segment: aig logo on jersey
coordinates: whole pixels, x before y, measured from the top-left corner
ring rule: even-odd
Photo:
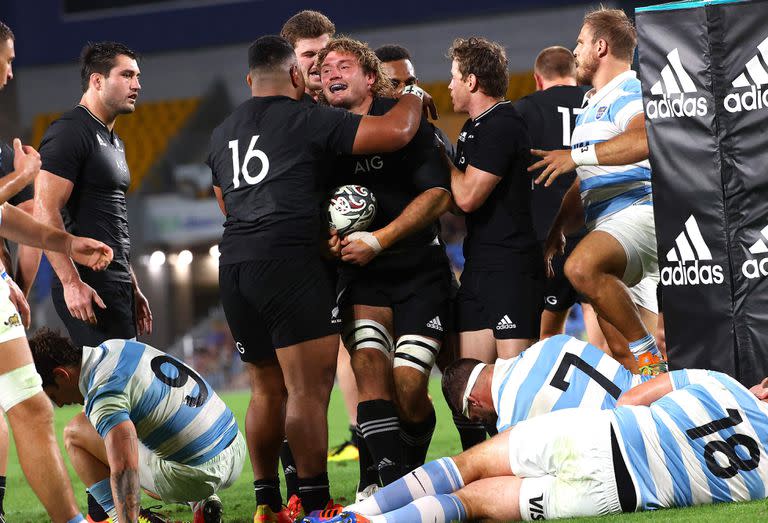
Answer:
[[[685,221],[685,229],[675,238],[675,247],[667,252],[666,261],[677,264],[661,268],[661,281],[663,285],[671,286],[704,285],[721,284],[724,280],[723,269],[721,265],[712,263],[713,258],[711,252],[702,236],[696,218],[692,215]]]
[[[749,247],[749,252],[757,257],[745,261],[742,265],[742,272],[745,277],[749,279],[755,279],[768,276],[768,245],[765,244],[768,239],[768,225],[761,230],[760,237],[754,244]]]
[[[667,54],[667,64],[660,72],[661,79],[652,86],[650,91],[652,96],[661,98],[651,100],[646,104],[645,113],[649,119],[706,116],[708,109],[706,97],[693,95],[698,91],[690,76],[684,69],[680,60],[678,49],[676,48]]]
[[[764,92],[763,87],[768,84],[768,73],[766,69],[768,62],[768,37],[757,46],[758,53],[745,64],[744,70],[732,83],[732,87],[738,90],[727,95],[724,100],[724,106],[727,111],[734,113],[745,111],[750,111],[768,108],[768,88]]]

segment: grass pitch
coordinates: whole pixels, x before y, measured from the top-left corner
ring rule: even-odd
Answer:
[[[754,522],[768,521],[768,505],[765,500],[750,503],[730,504],[611,516],[599,520],[626,523],[651,523],[664,522],[687,523]],[[48,521],[47,515],[23,477],[12,441],[7,474],[7,490],[4,505],[10,523],[36,523]],[[248,523],[253,521],[254,499],[251,468],[246,464],[243,474],[233,486],[219,494],[224,504],[224,521],[234,523]],[[457,453],[460,449],[459,440],[448,409],[443,400],[437,380],[431,380],[431,395],[435,399],[438,423],[429,453],[430,459]],[[332,494],[337,502],[344,504],[353,501],[358,472],[357,461],[328,464]],[[330,409],[330,445],[339,443],[348,437],[347,419],[340,394],[334,389]],[[221,395],[236,415],[242,430],[248,399],[248,393],[229,393]],[[191,522],[192,516],[189,507],[178,505],[167,505],[158,510],[179,521]],[[78,412],[79,407],[56,409],[56,430],[63,453],[61,437],[63,426]],[[85,487],[70,468],[70,474],[80,508],[86,510]],[[149,498],[144,498],[143,507],[158,503]],[[566,521],[595,521],[594,517]]]

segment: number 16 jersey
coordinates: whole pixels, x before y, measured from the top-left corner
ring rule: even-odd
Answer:
[[[128,340],[107,340],[98,347],[84,347],[79,387],[85,399],[85,414],[101,436],[105,437],[112,428],[122,422],[129,420],[134,424],[139,440],[161,458],[192,466],[207,462],[229,446],[238,434],[238,427],[233,414],[205,380],[182,362],[146,344]]]

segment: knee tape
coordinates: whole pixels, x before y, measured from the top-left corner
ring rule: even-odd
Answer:
[[[429,375],[438,355],[440,348],[440,343],[432,339],[423,336],[413,335],[404,335],[399,338],[396,345],[394,360],[394,367],[408,366],[414,368],[427,375]]]
[[[42,386],[42,380],[35,368],[34,364],[29,364],[0,375],[0,406],[6,412],[16,405],[43,391]]]
[[[346,347],[348,351],[353,352],[360,349],[369,348],[379,350],[389,357],[393,344],[392,338],[384,326],[375,321],[366,319],[354,320],[350,325],[346,326],[343,338]]]

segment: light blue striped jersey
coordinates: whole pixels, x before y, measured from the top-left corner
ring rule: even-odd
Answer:
[[[581,195],[585,212],[585,222],[589,229],[594,228],[596,222],[629,206],[637,204],[652,204],[651,187],[651,171],[648,159],[638,163],[619,166],[577,166]],[[577,149],[590,144],[596,144],[610,139],[624,132],[629,122],[637,115],[643,112],[641,85],[634,71],[628,71],[617,76],[597,92],[593,90],[586,94],[587,105],[577,117],[572,137],[572,149]]]
[[[768,475],[768,460],[765,455],[768,444],[768,405],[757,398],[733,378],[719,372],[699,370],[682,370],[669,373],[675,390],[648,406],[619,407],[612,412],[616,434],[622,448],[626,464],[635,483],[638,496],[638,508],[645,510],[670,507],[759,499],[765,498]]]
[[[617,398],[624,392],[643,381],[641,377],[633,374],[610,356],[590,344],[567,335],[558,335],[535,343],[515,358],[495,360],[491,389],[493,403],[498,414],[497,429],[503,431],[526,419],[565,408],[582,407],[597,409],[610,409],[615,407]]]
[[[134,423],[139,441],[164,459],[190,465],[201,464],[216,456],[232,442],[238,433],[238,426],[232,413],[204,379],[180,361],[148,345],[134,341],[114,339],[106,341],[98,347],[84,347],[79,387],[85,399],[85,413],[102,438],[116,425],[128,419]]]

